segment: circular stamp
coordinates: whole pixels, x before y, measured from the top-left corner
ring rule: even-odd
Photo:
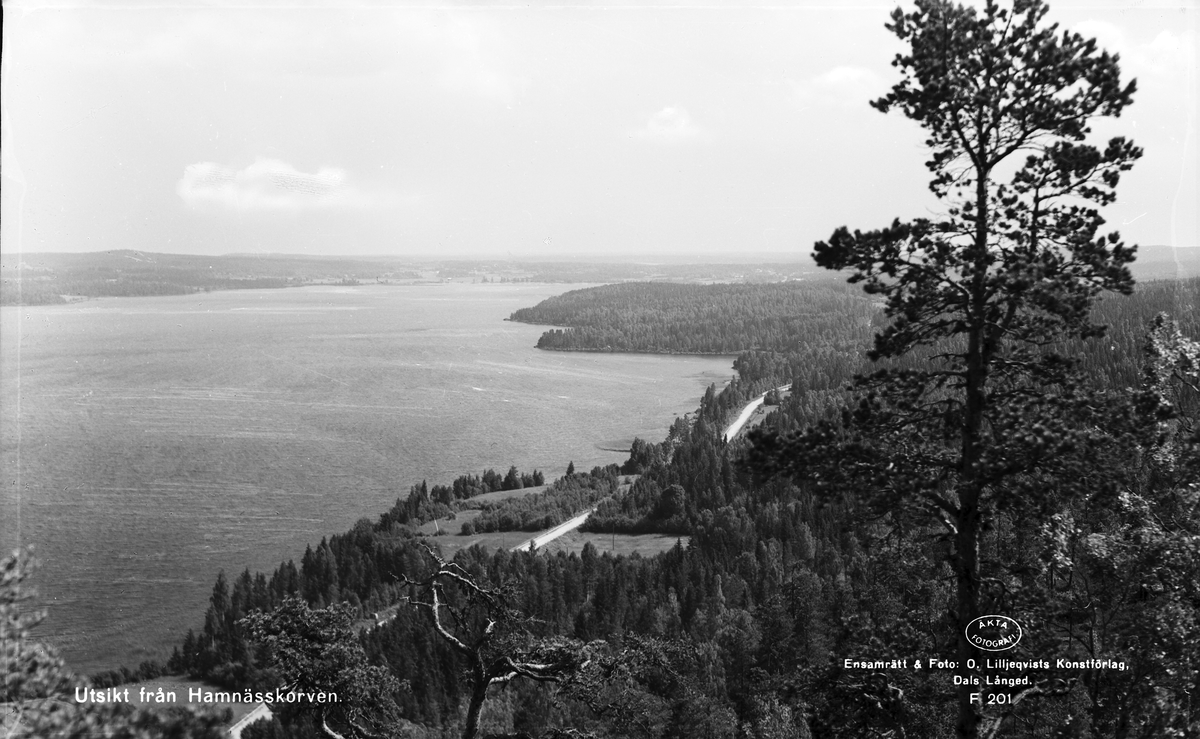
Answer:
[[[979,617],[971,621],[964,630],[969,642],[974,646],[984,651],[1004,651],[1015,647],[1022,638],[1022,630],[1019,624],[1013,619],[1006,616],[993,614]]]

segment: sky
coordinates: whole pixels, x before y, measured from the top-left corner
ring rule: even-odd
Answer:
[[[841,225],[867,230],[934,211],[921,129],[897,112],[884,115],[867,105],[900,78],[889,62],[904,47],[884,27],[894,3],[867,2],[499,4],[362,2],[6,3],[3,30],[0,248],[9,253],[122,249],[197,254],[260,252],[413,257],[575,258],[595,255],[800,258]],[[1127,135],[1146,150],[1104,216],[1130,243],[1198,246],[1197,59],[1199,3],[1190,0],[1057,0],[1048,19],[1099,40],[1101,47],[1120,53],[1123,76],[1137,78],[1139,92],[1122,117],[1095,125],[1098,136]]]

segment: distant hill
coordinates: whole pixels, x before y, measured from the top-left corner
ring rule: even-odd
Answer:
[[[51,304],[86,298],[124,296],[181,295],[210,290],[280,288],[316,284],[404,283],[453,281],[500,282],[615,283],[633,281],[652,281],[701,284],[712,283],[767,283],[830,277],[807,260],[788,262],[717,262],[687,263],[671,260],[653,262],[585,260],[536,261],[492,260],[418,260],[376,256],[312,256],[277,254],[233,254],[214,256],[168,254],[131,250],[115,250],[99,252],[73,253],[0,253],[0,305]],[[1132,271],[1139,280],[1200,276],[1200,247],[1142,246]]]
[[[275,255],[235,255],[209,256],[164,254],[131,250],[114,250],[102,252],[78,253],[6,254],[0,261],[0,304],[48,304],[82,298],[124,296],[174,295],[213,290],[256,288],[279,288],[321,282],[419,278],[418,273],[371,260]]]
[[[496,260],[415,261],[384,257],[357,257],[235,254],[215,256],[167,254],[130,250],[81,253],[6,254],[0,257],[0,304],[51,304],[86,298],[121,296],[182,295],[208,290],[279,288],[318,284],[400,283],[458,281],[489,283],[519,282],[605,283],[653,279],[676,282],[776,282],[799,278],[815,270],[807,263],[702,264],[565,261],[527,262]]]
[[[1186,247],[1176,247],[1157,245],[1139,245],[1137,259],[1132,266],[1133,275],[1140,280],[1195,277],[1200,276],[1200,246]]]

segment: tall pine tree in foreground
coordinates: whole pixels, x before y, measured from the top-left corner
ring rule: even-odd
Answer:
[[[1135,83],[1122,83],[1117,57],[1097,49],[1095,42],[1046,23],[1047,6],[1038,0],[1015,0],[1009,9],[989,0],[980,10],[939,0],[918,0],[914,12],[894,11],[887,26],[908,48],[893,61],[902,79],[872,106],[885,113],[897,110],[922,126],[928,134],[930,186],[943,205],[943,213],[865,232],[840,228],[815,246],[814,257],[823,268],[851,271],[850,280],[883,300],[887,321],[868,356],[888,367],[858,381],[862,404],[840,424],[826,424],[789,438],[756,437],[756,463],[834,488],[870,490],[870,504],[897,517],[939,522],[944,527],[955,588],[956,673],[969,679],[979,654],[963,630],[994,601],[981,574],[980,542],[991,517],[1007,511],[1042,516],[1054,507],[1052,496],[1072,493],[1062,486],[1102,448],[1080,430],[1097,417],[1091,399],[1072,388],[1069,360],[1053,353],[1054,343],[1070,337],[1098,337],[1104,329],[1089,322],[1089,308],[1102,290],[1129,294],[1133,282],[1127,267],[1135,255],[1116,233],[1103,234],[1098,208],[1113,202],[1119,178],[1142,153],[1122,137],[1097,146],[1087,141],[1093,119],[1118,115],[1131,101]],[[980,734],[981,707],[970,698],[980,688],[965,683],[957,689],[958,737]]]

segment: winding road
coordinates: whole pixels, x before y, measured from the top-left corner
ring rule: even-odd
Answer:
[[[580,527],[597,508],[593,508],[534,537],[511,549],[512,552],[537,550],[557,538]]]
[[[513,547],[510,551],[534,551],[543,547],[550,542],[559,537],[580,527],[597,508],[593,507],[575,517]],[[764,403],[767,393],[763,393],[745,406],[736,420],[725,430],[723,437],[726,442],[736,437],[757,409]],[[778,387],[776,391],[783,392],[789,390],[791,384]]]
[[[273,715],[268,706],[264,703],[260,703],[249,713],[227,730],[227,735],[232,739],[240,739],[243,730],[251,724],[261,719],[270,719]]]
[[[736,437],[753,414],[763,403],[768,393],[764,393],[745,406],[738,418],[726,429],[723,435],[723,439],[727,442]],[[782,392],[789,390],[791,384],[778,387],[775,390]]]

